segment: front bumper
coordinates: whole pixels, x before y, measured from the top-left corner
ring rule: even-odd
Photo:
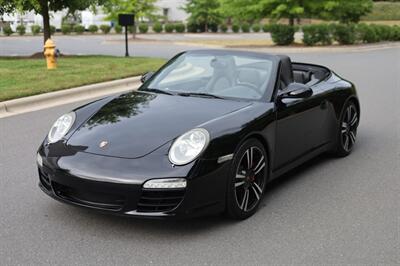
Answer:
[[[143,183],[149,179],[143,178],[140,182],[137,177],[133,183],[99,181],[90,177],[90,173],[85,177],[74,174],[76,171],[72,167],[73,163],[68,164],[71,169],[63,169],[53,162],[60,162],[63,158],[49,158],[43,157],[43,164],[38,166],[39,178],[39,186],[46,194],[59,201],[70,204],[110,213],[129,216],[156,218],[181,217],[188,217],[199,216],[222,212],[225,207],[226,178],[229,168],[229,161],[219,165],[216,161],[206,160],[197,162],[185,177],[188,185],[183,189],[143,189]],[[95,156],[109,162],[117,159],[87,154],[83,154],[85,157]],[[170,177],[167,170],[165,178]],[[102,169],[96,169],[98,174]],[[114,170],[120,172],[121,168]],[[150,173],[144,176],[151,176]]]

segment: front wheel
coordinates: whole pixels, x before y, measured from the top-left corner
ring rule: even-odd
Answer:
[[[228,182],[227,201],[227,213],[231,218],[238,219],[244,219],[249,217],[255,213],[257,209],[264,191],[267,179],[268,158],[265,150],[262,144],[257,139],[249,139],[243,143],[233,158],[230,178]]]
[[[345,105],[342,112],[339,125],[335,152],[335,156],[342,157],[346,156],[350,154],[356,142],[357,130],[359,122],[359,116],[357,108],[354,102],[351,101]]]

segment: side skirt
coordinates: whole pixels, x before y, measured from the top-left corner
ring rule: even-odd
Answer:
[[[273,171],[271,175],[270,181],[277,178],[278,177],[300,165],[313,158],[321,154],[330,150],[333,143],[329,142],[304,154],[297,159]]]

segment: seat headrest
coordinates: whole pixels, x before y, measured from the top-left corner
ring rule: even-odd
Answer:
[[[281,79],[286,86],[293,82],[294,81],[293,74],[292,64],[291,60],[288,56],[284,55],[278,55],[279,59],[280,57],[281,65]]]
[[[220,57],[215,57],[210,63],[211,67],[215,69],[222,69],[231,68],[235,66],[235,61],[233,57],[229,56],[218,56]]]

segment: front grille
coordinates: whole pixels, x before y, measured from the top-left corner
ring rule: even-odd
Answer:
[[[164,212],[172,210],[178,206],[183,199],[185,191],[185,189],[176,189],[164,190],[147,189],[142,191],[142,194],[139,201],[137,205],[137,212]]]
[[[55,194],[61,198],[84,206],[96,208],[106,210],[117,211],[121,210],[125,202],[125,198],[123,196],[114,194],[92,191],[81,190],[77,189],[54,182],[52,184]]]
[[[51,190],[51,185],[49,176],[44,172],[40,169],[37,171],[39,171],[39,175],[40,181],[43,186],[44,187],[48,190]]]

